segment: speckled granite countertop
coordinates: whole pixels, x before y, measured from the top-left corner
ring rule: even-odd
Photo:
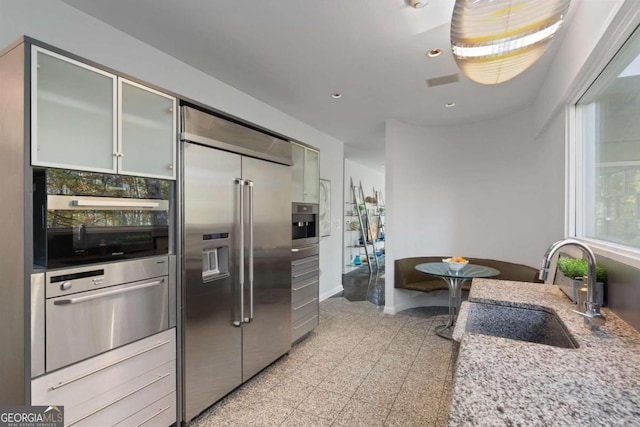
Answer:
[[[454,333],[454,339],[460,342],[449,420],[449,426],[487,425],[556,426],[623,426],[640,425],[640,334],[606,308],[602,310],[607,320],[599,332],[582,327],[582,317],[572,312],[575,307],[557,286],[486,279],[474,279],[468,302],[463,304]],[[480,302],[527,308],[541,308],[557,314],[579,346],[576,350],[464,332],[471,302]]]

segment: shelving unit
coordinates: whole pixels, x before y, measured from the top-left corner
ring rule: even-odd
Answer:
[[[357,267],[366,263],[364,258],[360,265],[355,265],[352,260],[357,256],[364,256],[370,271],[373,271],[373,265],[379,268],[378,258],[376,254],[380,240],[378,231],[379,219],[379,211],[376,204],[372,204],[365,198],[361,183],[356,186],[351,178],[351,190],[353,202],[346,202],[346,210],[345,214],[346,222],[346,229],[345,238],[347,251],[351,253],[347,267]]]
[[[383,194],[382,195],[382,191],[376,191],[374,187],[374,194],[376,195],[376,199],[378,212],[378,239],[384,241],[385,231],[385,216],[386,212]]]
[[[353,264],[353,253],[357,250],[356,254],[360,254],[361,246],[354,243],[357,242],[358,236],[361,232],[360,225],[356,211],[357,208],[355,203],[351,202],[345,202],[345,242],[349,242],[345,246],[347,250],[351,255],[346,266],[355,268],[362,266]]]

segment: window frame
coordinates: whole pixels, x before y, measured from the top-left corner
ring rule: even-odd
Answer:
[[[565,195],[565,235],[583,241],[590,246],[596,254],[636,268],[640,268],[640,248],[635,248],[585,236],[585,202],[584,197],[585,178],[584,161],[583,128],[582,123],[583,115],[582,106],[577,105],[581,98],[619,52],[623,46],[636,30],[640,31],[640,8],[633,8],[629,5],[629,9],[622,7],[618,19],[613,19],[609,27],[614,29],[610,33],[603,36],[572,86],[571,94],[565,107]]]

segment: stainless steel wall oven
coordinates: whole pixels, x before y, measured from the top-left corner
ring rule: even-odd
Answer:
[[[48,268],[55,268],[165,254],[169,253],[170,205],[173,183],[167,180],[56,169],[34,169],[34,258],[36,264]]]
[[[32,356],[32,377],[64,367],[152,335],[176,325],[175,294],[175,256],[170,255],[52,270],[34,274],[32,280],[31,322],[33,327],[31,336]]]

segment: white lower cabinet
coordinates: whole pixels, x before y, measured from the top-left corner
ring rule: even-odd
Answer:
[[[159,400],[137,412],[137,413],[117,424],[115,427],[126,427],[157,426],[169,426],[176,422],[176,393],[174,392]]]
[[[92,426],[139,425],[168,426],[176,422],[176,341],[174,328],[35,379],[31,381],[32,405],[51,405],[64,406],[65,426]]]

